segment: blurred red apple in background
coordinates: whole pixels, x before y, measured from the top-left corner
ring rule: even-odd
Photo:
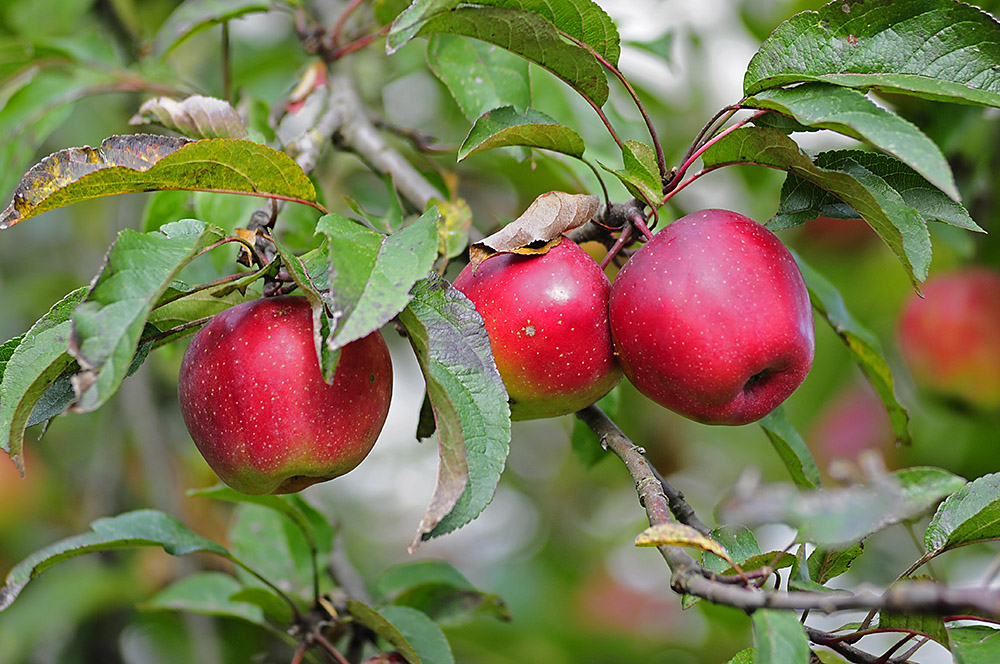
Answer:
[[[871,387],[865,383],[858,383],[843,391],[828,403],[813,424],[807,436],[807,440],[820,468],[825,470],[835,459],[856,462],[860,454],[868,449],[878,451],[884,459],[890,460],[896,456],[895,439],[888,416],[882,403]]]
[[[900,316],[898,330],[900,349],[916,383],[930,392],[987,410],[1000,409],[1000,273],[986,268],[974,267],[929,278],[922,288],[924,299],[913,293],[906,303]]]

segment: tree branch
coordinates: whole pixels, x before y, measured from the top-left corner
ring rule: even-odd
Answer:
[[[813,610],[827,613],[855,609],[891,610],[895,612],[946,615],[969,613],[986,618],[1000,618],[1000,589],[986,587],[952,588],[931,582],[915,582],[892,587],[881,592],[874,589],[864,588],[856,592],[844,591],[819,592],[767,590],[724,582],[705,569],[685,550],[676,546],[659,546],[659,551],[672,572],[671,584],[676,593],[693,595],[714,603],[733,607],[749,613],[762,608],[793,610]],[[595,404],[578,412],[577,417],[596,433],[605,446],[619,457],[635,481],[640,503],[645,509],[650,525],[665,524],[677,519],[694,527],[700,522],[690,507],[675,489],[666,489],[676,495],[671,502],[663,491],[670,484],[660,481],[640,450]]]

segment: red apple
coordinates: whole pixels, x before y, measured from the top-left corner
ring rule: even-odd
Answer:
[[[702,423],[738,425],[756,421],[778,407],[802,382],[810,369],[814,353],[814,325],[808,293],[796,263],[782,243],[767,229],[743,215],[723,210],[707,210],[684,216],[659,232],[630,258],[614,280],[610,301],[611,330],[624,373],[642,394],[670,409]]]
[[[960,271],[930,278],[922,287],[924,298],[913,294],[905,305],[899,321],[899,342],[903,356],[916,382],[929,390],[983,409],[1000,409],[1000,273],[986,268],[968,268]]]
[[[497,367],[508,391],[513,419],[520,420],[551,417],[573,412],[593,403],[609,392],[619,381],[621,373],[614,356],[608,319],[609,280],[594,260],[568,237],[542,255],[497,254],[488,258],[477,267],[470,264],[455,279],[454,286],[470,299],[484,319]]]
[[[219,477],[234,489],[249,494],[288,493],[340,476],[356,467],[368,455],[385,421],[391,396],[392,370],[387,346],[378,331],[343,347],[332,385],[323,380],[315,353],[311,308],[303,296],[267,298],[237,305],[213,317],[194,337],[182,360],[178,389],[181,411],[186,425],[198,449]]]
[[[821,469],[827,469],[833,461],[838,459],[856,462],[865,450],[876,450],[892,466],[897,455],[895,439],[885,407],[873,389],[868,384],[858,384],[850,387],[829,401],[810,429],[807,439]]]

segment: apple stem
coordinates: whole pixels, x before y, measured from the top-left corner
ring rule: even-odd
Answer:
[[[685,154],[682,162],[686,162],[690,157],[702,144],[704,137],[712,134],[717,131],[719,127],[725,124],[741,107],[742,99],[740,104],[736,104],[725,107],[716,113],[703,127],[692,142]],[[666,194],[671,184],[676,184],[677,178],[677,172],[674,177],[665,189]]]
[[[631,220],[631,223],[640,231],[647,241],[652,239],[653,235],[646,223],[644,217],[640,214],[635,214]],[[655,219],[655,209],[653,213]]]
[[[290,664],[301,664],[304,658],[306,652],[309,646],[305,641],[299,643],[294,652],[293,657]]]
[[[678,169],[674,176],[673,180],[676,181],[684,175],[688,169],[704,152],[723,138],[752,121],[758,118],[769,111],[758,111],[752,115],[730,126],[714,135],[688,156]],[[672,194],[681,187],[679,185],[667,194]],[[666,195],[664,200],[669,199]]]
[[[332,29],[330,36],[330,42],[332,47],[338,47],[340,43],[341,34],[348,18],[366,0],[352,0],[344,9]]]
[[[333,656],[339,664],[350,664],[350,662],[339,652],[335,646],[331,643],[317,631],[312,634],[312,638],[324,648],[326,652],[327,652]]]
[[[632,233],[632,226],[627,225],[622,231],[619,237],[599,263],[599,267],[603,271],[614,257],[620,252],[623,247],[627,245]]]
[[[659,138],[652,120],[634,88],[618,68],[595,50],[592,46],[564,32],[560,31],[562,35],[577,45],[586,50],[617,78],[624,87],[640,113],[649,132],[655,153],[661,183],[666,183],[669,177],[669,173],[666,164],[666,159]]]

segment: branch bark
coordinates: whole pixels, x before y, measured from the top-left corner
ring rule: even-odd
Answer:
[[[678,594],[688,594],[750,613],[761,608],[820,611],[827,614],[850,609],[889,610],[894,612],[939,615],[971,614],[992,619],[1000,619],[1000,589],[986,587],[954,588],[931,582],[901,584],[882,591],[875,588],[862,588],[855,592],[847,591],[818,592],[767,590],[722,581],[705,569],[684,549],[676,546],[659,546],[658,550],[671,570],[671,586]],[[604,445],[619,457],[634,480],[640,503],[645,509],[650,525],[664,524],[676,520],[699,529],[704,528],[691,507],[666,480],[660,481],[638,447],[596,406],[592,405],[576,414],[601,440]],[[674,499],[668,499],[666,493],[672,494]]]

